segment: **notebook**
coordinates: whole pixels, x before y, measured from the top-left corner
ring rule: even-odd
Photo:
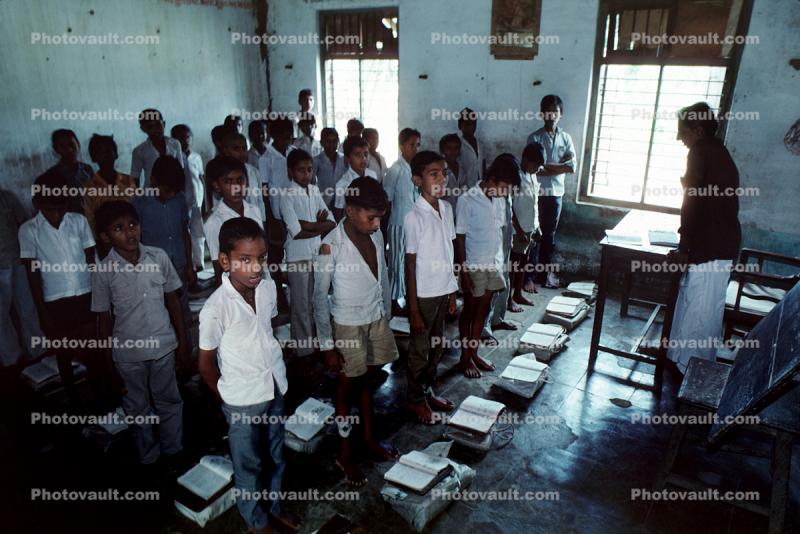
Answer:
[[[328,421],[335,413],[334,407],[315,398],[307,398],[296,410],[293,416],[289,417],[285,424],[285,429],[304,441],[308,441],[321,431]]]
[[[413,451],[401,456],[397,463],[384,475],[384,480],[409,489],[419,494],[425,494],[446,476],[451,473],[453,469],[447,459],[418,451]]]
[[[500,413],[505,409],[505,405],[499,402],[493,401],[470,395],[461,404],[453,416],[449,419],[449,424],[483,434],[487,433],[495,423]]]
[[[679,243],[679,236],[677,232],[672,231],[654,230],[650,230],[648,233],[648,238],[651,245],[670,247],[677,247]]]
[[[634,245],[643,245],[642,237],[639,235],[622,231],[610,229],[606,229],[605,232],[609,244]]]
[[[566,317],[575,317],[586,305],[584,300],[579,298],[562,296],[555,296],[548,304],[545,312]]]
[[[232,484],[233,470],[233,465],[230,460],[221,456],[209,455],[201,458],[198,464],[177,479],[177,483],[205,501],[209,501],[213,497],[220,493]]]

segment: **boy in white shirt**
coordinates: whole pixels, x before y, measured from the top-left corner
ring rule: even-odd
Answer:
[[[372,398],[372,382],[375,374],[385,364],[397,359],[398,353],[389,324],[390,311],[389,288],[383,249],[383,240],[379,231],[381,221],[388,204],[384,190],[374,178],[360,177],[353,180],[347,190],[346,217],[324,238],[315,262],[314,315],[320,347],[323,352],[326,366],[337,373],[336,415],[343,418],[349,414],[352,400],[360,404],[360,420],[367,449],[381,461],[399,458],[399,454],[395,448],[376,439],[373,429]],[[361,470],[351,457],[348,439],[351,429],[349,423],[343,422],[339,424],[340,448],[337,464],[344,474],[348,485],[363,486],[367,482]]]
[[[389,252],[388,258],[393,306],[393,314],[402,314],[402,308],[399,301],[406,297],[405,278],[405,251],[404,222],[406,214],[410,211],[419,195],[418,191],[412,179],[410,162],[417,152],[421,135],[419,131],[409,128],[405,128],[399,132],[398,141],[400,156],[387,172],[384,182],[384,186],[390,203],[390,213],[386,232]]]
[[[245,166],[247,182],[246,188],[245,201],[257,208],[259,212],[262,224],[266,224],[266,213],[264,201],[264,197],[262,193],[262,181],[258,169],[247,162],[248,158],[245,135],[235,132],[228,132],[223,139],[223,155],[238,159]]]
[[[240,217],[226,221],[220,230],[220,263],[224,273],[221,286],[208,298],[200,313],[198,361],[200,373],[204,381],[222,402],[222,409],[229,426],[228,437],[234,471],[235,487],[238,491],[237,507],[249,529],[257,533],[274,532],[274,525],[279,522],[295,530],[299,527],[299,520],[281,509],[281,502],[273,497],[268,510],[263,509],[260,501],[264,490],[276,495],[280,492],[285,464],[282,452],[284,437],[284,397],[288,386],[281,348],[273,333],[271,321],[277,314],[275,282],[262,275],[268,249],[263,230],[256,221]]]
[[[244,200],[246,185],[246,169],[243,163],[233,157],[221,156],[210,161],[207,167],[207,174],[213,190],[223,198],[213,210],[204,224],[204,230],[215,274],[216,284],[220,284],[222,271],[219,261],[219,232],[224,222],[230,219],[240,217],[248,217],[261,224],[260,214],[256,208]]]
[[[164,135],[165,127],[165,122],[160,111],[155,109],[145,109],[140,113],[139,118],[140,129],[147,135],[147,140],[135,147],[132,153],[130,177],[142,188],[150,186],[150,173],[155,162],[160,156],[169,155],[179,160],[186,174],[186,182],[191,184],[191,177],[188,173],[186,160],[179,141]]]
[[[337,182],[348,169],[348,166],[343,154],[338,151],[339,143],[339,133],[333,128],[324,128],[321,132],[321,144],[324,150],[320,154],[313,158],[313,164],[314,182],[317,186],[327,207],[332,210],[335,196],[335,187]]]
[[[189,196],[190,190],[187,186],[187,200],[191,199],[192,203],[190,209],[190,231],[192,258],[195,271],[200,271],[204,269],[204,257],[205,239],[203,229],[203,211],[205,196],[205,181],[202,157],[191,149],[193,138],[193,134],[188,125],[180,124],[173,127],[170,132],[173,138],[178,140],[186,160],[191,182],[191,190],[194,196]]]
[[[541,234],[538,219],[538,192],[539,186],[536,174],[543,168],[545,155],[544,147],[538,143],[534,142],[526,146],[523,152],[521,162],[521,183],[513,198],[513,216],[512,220],[514,231],[511,254],[511,281],[513,292],[508,299],[508,310],[514,312],[523,311],[518,305],[534,306],[532,302],[525,298],[522,293],[528,262],[528,255]]]
[[[408,400],[410,408],[423,424],[433,424],[433,411],[451,411],[454,407],[453,402],[435,395],[433,387],[436,380],[437,368],[443,352],[442,342],[446,313],[454,314],[456,310],[456,293],[458,286],[454,273],[454,256],[453,241],[456,237],[451,205],[444,200],[446,180],[444,157],[432,151],[422,151],[411,160],[412,180],[422,193],[406,216],[404,224],[405,240],[406,283],[411,334],[408,357]]]
[[[346,202],[345,199],[347,189],[352,181],[359,177],[368,177],[373,178],[377,183],[378,177],[374,172],[367,168],[367,164],[369,148],[368,142],[359,136],[349,136],[343,144],[343,150],[344,156],[349,168],[336,183],[333,213],[336,221],[340,221],[344,215]]]
[[[313,254],[320,248],[321,236],[337,226],[324,203],[317,187],[310,184],[312,173],[312,157],[303,149],[295,149],[287,159],[289,173],[292,181],[281,201],[281,212],[287,228],[287,238],[285,244],[285,257],[290,294],[291,308],[291,336],[296,346],[295,355],[306,356],[314,352],[313,319],[312,307],[314,287],[312,260]]]
[[[379,134],[376,128],[366,128],[363,130],[362,137],[369,143],[368,168],[375,172],[378,177],[378,181],[382,183],[388,169],[385,159],[377,150],[379,143]]]
[[[439,151],[445,159],[447,180],[445,200],[450,203],[454,211],[456,211],[457,201],[458,197],[466,191],[469,187],[467,169],[460,162],[459,157],[462,147],[461,139],[455,134],[447,134],[440,139],[439,144]]]
[[[268,139],[267,128],[267,124],[265,120],[252,120],[248,126],[248,136],[251,146],[247,153],[248,155],[248,163],[258,169],[258,162],[261,156],[266,152]]]
[[[314,138],[317,124],[315,116],[311,113],[305,113],[300,119],[298,123],[300,134],[298,138],[294,141],[293,146],[299,149],[303,149],[313,157],[322,152],[322,147],[319,141]]]
[[[52,169],[37,178],[34,184],[33,203],[38,212],[36,216],[21,225],[18,232],[21,259],[26,268],[27,275],[42,330],[49,339],[73,338],[78,339],[90,339],[95,337],[95,318],[91,310],[91,278],[89,267],[95,261],[95,241],[87,220],[84,215],[66,211],[70,200],[59,190],[68,186],[68,181]],[[72,360],[80,355],[87,356],[90,351],[65,348],[55,350],[60,375],[69,397],[70,404],[77,406],[78,398],[73,379]],[[88,365],[95,393],[99,394],[101,367],[93,362]]]
[[[505,223],[505,210],[498,209],[496,203],[505,203],[510,190],[520,184],[519,167],[512,155],[505,154],[498,157],[489,168],[485,178],[459,198],[457,209],[455,250],[456,264],[460,270],[461,288],[464,294],[464,306],[458,323],[462,340],[462,351],[460,363],[463,374],[468,378],[477,378],[481,376],[480,371],[491,371],[495,369],[494,364],[480,357],[477,350],[483,328],[490,310],[494,293],[506,288],[503,272],[506,267],[503,246],[503,227]]]

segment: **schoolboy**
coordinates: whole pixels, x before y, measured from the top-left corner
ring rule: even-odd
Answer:
[[[248,217],[261,224],[260,214],[256,208],[244,200],[246,184],[246,168],[238,159],[226,156],[220,156],[210,161],[206,169],[206,173],[213,189],[222,198],[203,225],[208,247],[214,268],[217,285],[221,282],[222,271],[219,261],[219,234],[222,224],[227,220],[238,217]]]
[[[365,128],[363,122],[356,118],[351,118],[346,125],[347,137],[362,137],[363,132]]]
[[[457,201],[458,197],[466,191],[469,187],[468,183],[469,179],[466,167],[459,162],[459,158],[462,145],[461,140],[457,134],[447,134],[440,139],[439,144],[439,151],[444,158],[446,163],[446,172],[447,178],[445,200],[449,202],[454,212],[456,211]]]
[[[409,128],[403,128],[398,135],[398,142],[400,157],[389,169],[385,178],[384,185],[390,204],[390,211],[387,229],[389,272],[391,287],[394,314],[402,313],[400,301],[405,299],[405,251],[404,222],[406,214],[410,211],[418,197],[419,193],[412,179],[412,171],[409,163],[417,153],[421,135],[419,131]]]
[[[522,153],[521,164],[522,169],[520,186],[515,192],[513,199],[513,216],[512,220],[514,231],[511,253],[511,282],[513,291],[508,300],[508,311],[520,311],[517,305],[533,306],[532,302],[525,298],[522,292],[526,274],[534,265],[528,262],[530,251],[538,241],[541,234],[539,226],[537,200],[539,185],[537,179],[537,173],[543,169],[545,153],[543,147],[538,142],[526,146]]]
[[[260,214],[260,218],[262,224],[266,224],[266,213],[264,201],[264,197],[262,194],[262,183],[261,176],[258,169],[247,162],[248,158],[246,143],[246,138],[242,134],[234,132],[228,132],[225,136],[223,142],[223,152],[225,156],[233,157],[243,163],[246,169],[247,179],[245,200],[257,208]]]
[[[248,163],[258,169],[258,160],[267,151],[267,143],[269,139],[267,132],[267,121],[263,120],[252,120],[248,126],[248,136],[251,146],[248,152]]]
[[[377,176],[374,172],[367,168],[367,164],[369,147],[368,143],[361,136],[349,136],[343,144],[343,150],[344,156],[349,168],[335,184],[335,194],[333,212],[336,220],[340,221],[344,215],[345,207],[345,193],[351,182],[358,177],[369,177],[377,181]]]
[[[284,414],[284,399],[288,386],[281,348],[273,333],[271,320],[278,314],[275,283],[263,274],[267,253],[267,244],[262,227],[255,221],[241,216],[226,220],[219,232],[219,260],[224,273],[221,286],[208,298],[199,315],[199,369],[203,380],[222,402],[222,410],[228,423],[228,438],[234,469],[234,482],[239,494],[236,500],[238,509],[248,528],[257,533],[274,532],[272,524],[279,522],[295,530],[299,527],[299,520],[281,509],[280,500],[272,500],[265,511],[260,500],[265,489],[276,495],[280,492],[285,464],[283,456],[284,426],[281,420]]]
[[[102,339],[113,337],[120,344],[109,352],[126,390],[121,404],[127,415],[138,419],[156,414],[159,426],[138,421],[131,425],[141,464],[154,464],[161,455],[173,460],[182,449],[182,401],[176,381],[176,366],[190,357],[178,293],[183,284],[164,250],[141,244],[138,214],[132,204],[113,200],[99,208],[96,217],[100,237],[112,247],[92,279],[91,310],[99,314],[99,331]]]
[[[293,143],[294,148],[303,149],[313,157],[322,152],[322,147],[319,141],[315,140],[315,135],[317,124],[316,117],[311,113],[307,113],[298,121],[299,135]]]
[[[461,289],[464,294],[464,306],[459,321],[462,349],[460,364],[463,374],[469,378],[481,377],[480,371],[492,371],[496,366],[478,355],[480,336],[490,310],[494,293],[507,287],[502,273],[506,266],[503,247],[503,227],[505,223],[505,211],[498,209],[497,203],[505,203],[511,188],[520,185],[519,167],[512,155],[505,154],[498,157],[489,168],[485,178],[459,198],[457,210],[455,256],[461,279]]]
[[[94,174],[92,167],[80,160],[81,145],[74,131],[67,129],[57,129],[51,133],[51,142],[53,150],[59,157],[59,161],[47,171],[53,171],[63,178],[69,187],[81,188]],[[68,198],[67,210],[76,213],[84,213],[83,204],[83,199],[81,195],[73,195]]]
[[[285,244],[285,257],[290,294],[291,308],[291,336],[296,345],[295,355],[305,356],[315,352],[313,329],[313,302],[314,282],[312,259],[315,252],[319,250],[322,235],[333,229],[336,225],[316,186],[310,183],[312,174],[312,157],[303,149],[297,149],[290,153],[287,161],[289,174],[292,181],[281,201],[281,211],[287,230],[287,238]]]
[[[155,109],[144,109],[139,116],[140,129],[147,135],[147,139],[134,149],[132,155],[130,176],[142,188],[150,185],[150,176],[153,165],[158,158],[165,155],[171,156],[177,159],[184,169],[187,167],[180,143],[176,140],[164,135],[165,123],[162,113]],[[191,178],[186,170],[185,171],[186,181],[191,183]]]
[[[433,388],[437,375],[437,367],[442,356],[445,318],[447,313],[454,314],[456,310],[456,294],[458,287],[454,272],[454,256],[453,241],[456,236],[451,205],[443,200],[446,186],[445,162],[443,156],[431,151],[421,151],[411,160],[412,180],[421,193],[411,210],[406,214],[404,223],[405,241],[406,284],[411,335],[408,357],[408,405],[421,423],[433,424],[433,411],[451,411],[454,407],[453,402],[436,395]]]
[[[383,365],[397,359],[398,353],[389,324],[390,304],[387,270],[383,252],[383,240],[379,231],[381,221],[389,203],[382,187],[374,178],[358,177],[347,188],[345,217],[323,240],[315,262],[314,315],[318,338],[326,366],[337,374],[336,415],[343,417],[349,415],[352,404],[357,403],[360,408],[360,421],[367,449],[381,461],[399,458],[398,450],[377,440],[373,428],[372,385],[375,375]],[[337,463],[349,485],[364,486],[366,479],[351,454],[351,444],[347,441],[352,427],[344,419],[339,425],[340,447]]]
[[[537,142],[544,147],[546,156],[544,169],[537,173],[539,184],[538,204],[540,225],[542,237],[538,247],[537,279],[547,288],[556,288],[560,286],[560,281],[551,267],[556,249],[556,231],[560,217],[565,186],[566,174],[575,172],[577,165],[575,149],[570,135],[558,126],[564,111],[563,101],[558,95],[547,95],[540,101],[540,109],[544,122],[544,126],[528,135],[527,144]]]
[[[95,335],[95,318],[90,307],[91,301],[91,283],[90,266],[95,262],[95,241],[85,215],[67,211],[68,200],[61,190],[67,186],[67,181],[52,168],[34,181],[33,204],[38,211],[37,215],[20,226],[18,234],[21,259],[26,268],[28,280],[43,332],[49,338],[92,339]],[[94,354],[89,351],[79,351],[69,348],[55,350],[60,375],[68,395],[70,404],[76,407],[79,401],[73,378],[72,360],[79,356],[90,359],[86,363],[95,394],[100,394],[102,367],[93,360]]]
[[[335,192],[335,187],[337,182],[348,169],[347,163],[342,152],[339,151],[339,133],[333,128],[326,127],[321,130],[321,144],[323,148],[323,152],[313,158],[313,168],[315,183],[318,187],[325,203],[330,211],[333,207]]]
[[[373,128],[365,128],[362,135],[369,145],[368,168],[374,171],[378,177],[378,181],[382,183],[388,168],[384,157],[377,150],[379,145],[380,137],[377,129]]]
[[[118,157],[118,150],[113,136],[109,136],[94,134],[89,142],[88,149],[90,157],[98,166],[98,170],[86,183],[86,190],[84,196],[84,213],[96,239],[97,235],[94,217],[95,211],[104,203],[113,200],[125,200],[130,201],[136,193],[137,185],[130,176],[119,172],[115,169],[115,164]],[[105,254],[107,250],[102,250],[101,255]]]
[[[186,160],[191,183],[186,186],[186,193],[191,192],[191,196],[187,196],[187,200],[190,204],[190,233],[193,267],[196,272],[204,269],[205,239],[202,226],[203,216],[206,212],[206,201],[205,181],[202,157],[192,150],[193,134],[189,126],[184,124],[178,124],[171,129],[171,136],[180,142],[182,151]]]

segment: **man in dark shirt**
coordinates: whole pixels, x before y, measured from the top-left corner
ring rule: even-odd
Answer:
[[[698,103],[679,111],[678,138],[689,148],[686,173],[682,180],[684,195],[681,211],[680,241],[678,249],[670,254],[669,259],[686,267],[680,286],[670,338],[669,359],[677,364],[679,371],[685,372],[689,359],[695,357],[714,360],[720,343],[726,290],[733,261],[737,258],[741,239],[741,230],[738,218],[738,201],[739,179],[737,168],[724,144],[715,135],[718,125],[713,113],[706,103]]]

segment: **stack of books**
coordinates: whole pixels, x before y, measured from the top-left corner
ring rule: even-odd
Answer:
[[[567,331],[571,331],[588,315],[589,307],[585,300],[578,298],[562,296],[555,296],[548,304],[545,311],[543,322],[557,324],[563,326]]]
[[[23,369],[20,374],[23,381],[35,392],[50,392],[58,389],[61,385],[61,379],[58,368],[57,360],[56,356],[52,355],[43,358],[38,362],[28,366]],[[86,376],[86,369],[84,365],[74,360],[72,362],[73,377],[76,382]]]
[[[233,476],[234,472],[231,460],[221,456],[209,455],[201,458],[200,462],[177,479],[177,486],[174,504],[180,513],[197,524],[202,528],[209,521],[221,515],[235,504]]]
[[[323,429],[332,422],[332,417],[335,411],[333,406],[315,398],[310,397],[299,406],[293,416],[289,417],[285,424],[285,436],[284,445],[297,452],[310,454],[316,451],[324,437]]]
[[[505,404],[478,397],[470,394],[461,404],[449,420],[444,433],[445,439],[450,439],[467,447],[485,451],[491,449],[492,439],[492,430],[500,414],[505,408]]]
[[[546,363],[550,361],[554,355],[562,351],[565,345],[569,340],[564,327],[556,324],[533,323],[520,338],[519,353],[533,353],[536,359]]]
[[[421,495],[426,494],[443,479],[454,470],[446,458],[431,455],[421,451],[412,451],[401,456],[397,463],[383,476],[386,481],[394,485]]]
[[[591,281],[586,281],[584,282],[576,282],[570,283],[562,293],[565,296],[584,299],[589,304],[593,303],[596,299],[597,293],[597,287],[595,283]]]
[[[525,398],[532,398],[545,382],[549,373],[549,365],[538,361],[535,358],[525,355],[513,358],[495,383],[496,386]]]

